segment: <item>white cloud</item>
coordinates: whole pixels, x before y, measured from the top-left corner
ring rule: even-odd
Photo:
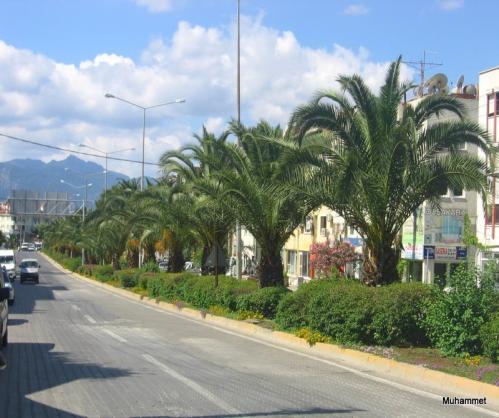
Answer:
[[[167,11],[171,9],[172,5],[172,1],[170,0],[135,0],[135,3],[139,6],[144,7],[149,11],[153,13],[159,13]]]
[[[191,141],[193,132],[199,132],[203,123],[218,134],[236,113],[235,93],[236,85],[235,26],[227,29],[194,25],[182,21],[171,39],[155,39],[144,50],[140,61],[114,54],[102,54],[76,64],[61,63],[45,56],[0,42],[0,132],[41,141],[54,145],[77,149],[82,142],[103,150],[137,148],[118,156],[138,160],[142,159],[142,111],[121,101],[103,98],[107,92],[145,106],[161,103],[185,96],[188,102],[152,109],[147,112],[146,137],[146,161],[157,161],[163,152]],[[335,44],[326,49],[314,49],[302,45],[292,32],[277,30],[264,25],[261,20],[243,17],[241,47],[241,87],[242,121],[248,124],[264,119],[285,125],[292,110],[309,99],[317,89],[337,87],[335,81],[340,74],[358,73],[365,78],[369,86],[375,89],[382,84],[388,63],[373,61],[366,49],[351,50]],[[21,144],[1,142],[0,160],[22,157],[49,159],[66,154]],[[110,168],[135,176],[140,174],[140,165],[112,162]],[[403,79],[411,78],[413,71],[403,66]],[[149,175],[156,175],[156,169],[149,168]]]
[[[354,16],[361,15],[365,15],[369,13],[369,10],[365,5],[361,4],[351,4],[344,9],[343,13],[346,15],[350,15]]]
[[[446,11],[453,11],[458,9],[464,6],[464,0],[437,0],[438,7],[443,10]]]

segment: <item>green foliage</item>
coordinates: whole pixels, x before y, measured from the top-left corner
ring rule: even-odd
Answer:
[[[427,305],[433,294],[430,287],[415,283],[397,284],[375,288],[365,286],[353,280],[328,279],[313,281],[300,287],[297,291],[284,297],[279,304],[275,321],[283,329],[293,330],[305,328],[329,337],[338,342],[346,344],[414,345],[426,343],[426,336],[421,321]]]
[[[493,288],[493,271],[488,271],[480,275],[473,269],[467,269],[464,265],[460,265],[452,275],[450,279],[450,290],[446,291],[434,289],[434,299],[428,304],[423,322],[430,340],[445,355],[472,355],[481,353],[480,328],[490,317],[494,299]]]
[[[295,335],[306,340],[311,347],[317,343],[329,343],[331,342],[331,338],[327,336],[325,336],[318,332],[311,331],[310,329],[306,328],[301,328],[295,332]]]
[[[344,281],[345,282],[338,281],[329,289],[322,293],[317,293],[312,296],[307,309],[309,318],[310,328],[332,338],[336,341],[345,344],[364,342],[369,333],[369,327],[373,313],[372,304],[374,293],[374,289],[357,283]]]
[[[106,282],[112,279],[114,274],[114,270],[112,266],[110,265],[100,265],[95,267],[93,271],[94,276],[100,281]]]
[[[149,261],[142,266],[142,270],[145,272],[159,273],[160,272],[159,267],[157,263],[153,261]]]
[[[245,320],[249,319],[262,320],[265,318],[263,314],[262,313],[249,310],[242,310],[237,312],[236,320]]]
[[[284,287],[269,287],[267,288],[263,288],[248,294],[239,296],[237,299],[236,309],[239,311],[248,311],[257,312],[267,318],[274,318],[279,302],[290,291]]]
[[[285,295],[280,302],[277,310],[275,320],[279,327],[283,329],[296,329],[309,326],[309,319],[307,311],[311,296],[315,293],[321,293],[327,289],[332,285],[333,281],[328,279],[322,279],[318,280],[313,280],[306,284],[299,287],[295,292]]]
[[[485,355],[490,358],[492,362],[496,363],[499,362],[499,312],[496,312],[489,321],[483,324],[480,329],[480,339],[482,344],[484,356]]]
[[[150,277],[148,281],[147,288],[149,295],[154,298],[161,298],[167,301],[181,300],[198,308],[208,309],[210,307],[216,305],[221,306],[230,310],[235,310],[238,296],[257,290],[257,284],[252,281],[239,281],[235,278],[224,276],[219,276],[219,285],[215,288],[215,280],[213,276],[200,276],[190,273],[160,273]]]
[[[64,267],[73,272],[76,272],[81,265],[81,259],[79,258],[65,258],[64,257],[63,262]]]
[[[121,287],[126,288],[130,288],[137,287],[138,285],[139,278],[139,274],[136,270],[130,269],[128,270],[119,270],[114,272],[114,276],[120,283]]]
[[[373,312],[372,322],[369,327],[369,333],[374,344],[382,346],[389,346],[394,345],[398,346],[421,345],[427,343],[426,333],[421,321],[424,315],[425,306],[430,302],[432,295],[431,287],[420,283],[405,283],[403,284],[394,284],[389,286],[376,289],[374,293],[375,299],[372,304]]]

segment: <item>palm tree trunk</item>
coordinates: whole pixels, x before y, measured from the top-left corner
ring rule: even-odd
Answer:
[[[185,260],[183,255],[182,246],[175,242],[170,249],[169,260],[169,271],[177,273],[183,270],[185,264]]]
[[[364,258],[363,267],[364,273],[363,280],[365,284],[373,286],[387,284],[399,281],[399,277],[397,269],[397,263],[398,259],[397,254],[397,250],[388,245],[386,246],[371,248],[367,248]]]
[[[275,286],[284,286],[284,279],[283,266],[281,256],[279,251],[275,254],[270,253],[262,254],[257,270],[257,276],[259,280],[260,288]]]

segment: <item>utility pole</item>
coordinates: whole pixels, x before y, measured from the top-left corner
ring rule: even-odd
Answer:
[[[237,120],[239,124],[241,119],[240,98],[240,0],[237,0]],[[242,265],[241,226],[239,219],[236,222],[236,252],[237,262],[236,260],[237,278],[242,280]],[[241,141],[238,136],[238,143],[240,146]]]

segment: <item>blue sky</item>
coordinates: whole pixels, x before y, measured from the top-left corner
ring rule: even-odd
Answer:
[[[0,61],[4,74],[0,79],[0,131],[43,140],[50,143],[77,146],[80,142],[111,150],[121,145],[137,147],[137,114],[124,105],[101,99],[106,91],[150,105],[180,96],[187,98],[187,104],[161,110],[148,119],[149,160],[155,159],[161,152],[185,144],[204,124],[219,131],[234,113],[234,38],[235,0],[1,0],[0,6]],[[428,74],[443,71],[453,83],[463,73],[467,82],[476,82],[479,71],[499,65],[499,45],[495,40],[499,2],[492,0],[352,1],[344,0],[240,0],[243,19],[243,116],[248,123],[267,116],[273,122],[284,123],[293,107],[307,99],[317,88],[334,87],[334,80],[340,72],[358,71],[368,79],[373,89],[380,85],[386,63],[402,54],[406,60],[418,60],[426,49],[429,59],[444,65],[428,69]],[[11,159],[18,152],[30,152],[36,159],[64,158],[63,154],[12,147],[6,149],[1,142],[0,159]],[[418,75],[407,68],[404,74],[409,77]],[[116,166],[128,170],[133,176],[135,168]]]

